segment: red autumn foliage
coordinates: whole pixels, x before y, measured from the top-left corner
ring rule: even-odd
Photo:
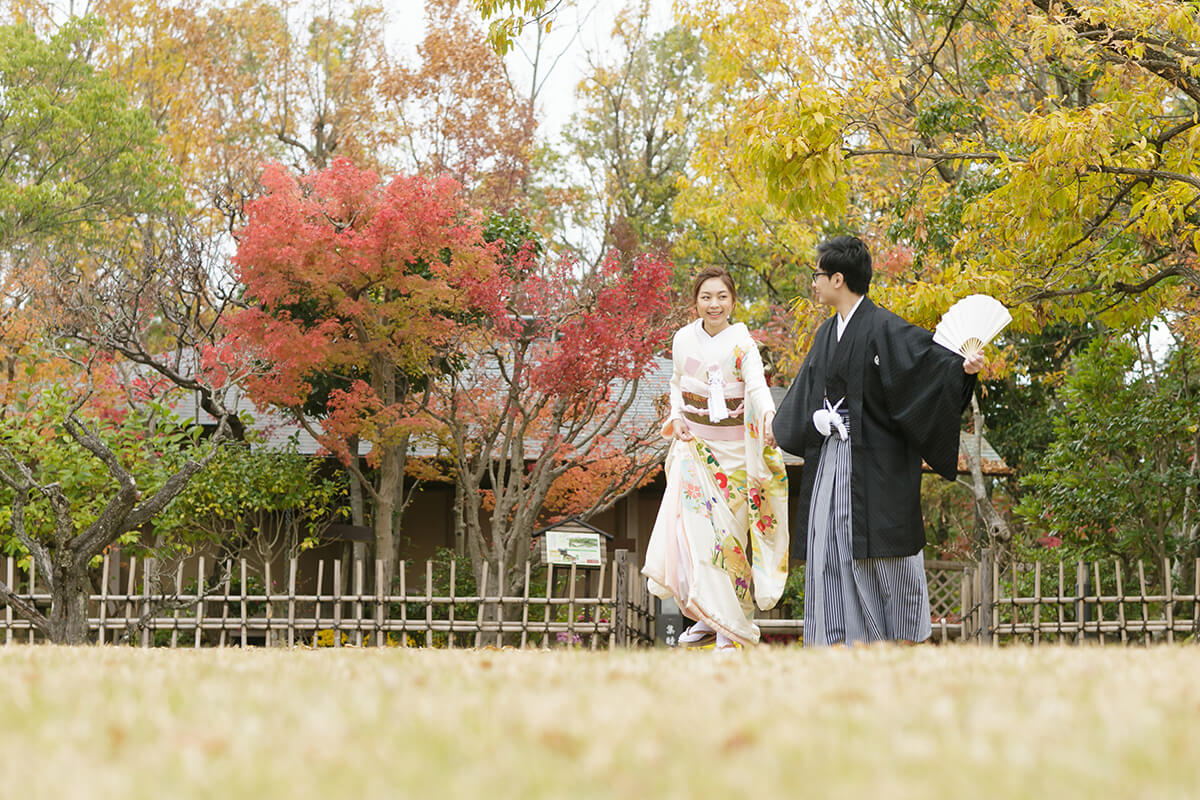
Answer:
[[[430,373],[460,337],[465,318],[491,318],[500,314],[503,279],[496,264],[495,248],[484,241],[476,214],[465,204],[459,185],[452,180],[399,176],[384,184],[377,174],[339,158],[328,169],[297,179],[280,165],[269,165],[262,178],[265,194],[247,207],[248,223],[241,233],[235,263],[252,305],[232,318],[228,326],[238,346],[252,350],[268,366],[247,384],[255,400],[287,407],[300,407],[314,390],[314,382],[326,374],[363,376],[329,392],[325,444],[345,458],[344,439],[354,436],[385,446],[420,427],[404,387],[411,377]]]
[[[372,502],[376,553],[385,563],[384,581],[389,583],[399,541],[394,532],[400,523],[409,437],[431,425],[421,412],[423,394],[452,364],[462,341],[491,320],[503,317],[506,279],[497,262],[497,247],[485,241],[478,217],[455,180],[399,176],[384,183],[377,174],[337,158],[329,168],[298,178],[279,165],[268,165],[262,179],[265,194],[250,204],[234,262],[250,306],[230,318],[228,347],[252,353],[262,368],[245,382],[254,401],[288,408],[326,448],[338,455]],[[355,449],[359,441],[371,443],[369,459],[378,470],[369,477],[358,469]],[[320,430],[304,413],[320,416]]]
[[[585,275],[570,260],[539,264],[524,261],[508,272],[514,281],[508,302],[512,325],[498,326],[473,350],[468,367],[453,374],[439,389],[429,409],[439,419],[464,503],[462,516],[473,561],[502,561],[515,567],[528,552],[528,541],[536,522],[604,509],[629,489],[648,481],[661,461],[663,440],[657,434],[657,420],[636,412],[635,399],[646,402],[645,389],[637,383],[647,375],[672,328],[674,299],[670,288],[671,265],[658,257],[643,256],[624,267],[614,257],[594,273]]]

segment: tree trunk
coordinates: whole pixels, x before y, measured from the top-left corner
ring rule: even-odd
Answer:
[[[390,593],[395,567],[395,551],[394,518],[398,491],[401,478],[398,462],[389,448],[385,450],[380,462],[380,473],[378,495],[375,507],[373,524],[375,533],[376,558],[383,562],[383,581],[385,589]]]
[[[346,469],[350,497],[351,523],[356,526],[361,526],[365,525],[363,488],[353,470]],[[357,465],[359,439],[351,436],[347,441],[351,458]]]
[[[973,414],[974,438],[974,446],[965,449],[972,476],[972,485],[976,509],[983,521],[987,537],[985,545],[994,549],[997,545],[1011,543],[1012,535],[1011,530],[1006,522],[993,505],[988,495],[982,471],[982,433],[984,429],[984,419],[976,397],[972,396],[971,403]]]
[[[49,615],[48,639],[54,644],[79,645],[88,644],[90,640],[88,626],[88,604],[91,587],[85,568],[81,571],[70,565],[57,565],[51,587],[51,607]]]

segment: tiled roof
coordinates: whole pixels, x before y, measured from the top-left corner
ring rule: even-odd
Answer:
[[[226,399],[226,406],[241,417],[248,428],[261,436],[261,443],[255,446],[268,450],[285,449],[291,439],[295,439],[297,453],[314,456],[321,449],[312,436],[287,413],[272,407],[260,408],[237,389],[230,392]],[[199,406],[198,392],[186,392],[180,394],[172,406],[181,421],[188,421],[207,426],[214,426],[217,420]],[[360,443],[360,456],[370,452],[370,443]],[[320,422],[314,422],[313,426],[317,431],[321,430]]]

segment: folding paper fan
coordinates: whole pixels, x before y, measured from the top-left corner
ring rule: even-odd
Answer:
[[[959,300],[946,312],[936,327],[933,341],[967,358],[980,351],[1011,322],[1011,315],[1001,303],[988,295],[974,294]]]

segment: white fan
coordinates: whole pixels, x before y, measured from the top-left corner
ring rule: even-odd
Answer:
[[[1011,315],[1002,303],[987,295],[973,294],[958,301],[945,313],[935,329],[933,341],[967,358],[980,351],[1011,322]]]

